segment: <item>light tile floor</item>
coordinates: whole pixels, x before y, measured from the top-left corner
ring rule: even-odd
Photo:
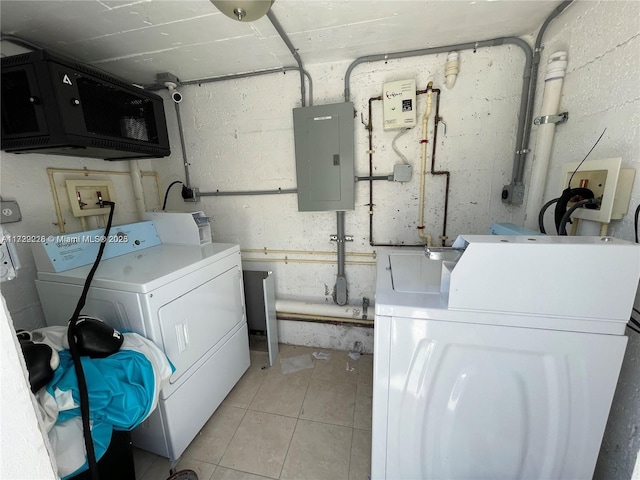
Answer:
[[[370,470],[373,360],[371,355],[363,355],[356,362],[347,356],[347,352],[287,345],[280,345],[280,354],[273,367],[269,367],[267,352],[251,351],[251,366],[186,450],[177,468],[196,470],[200,480],[254,480],[267,478],[289,480],[367,480]],[[134,455],[137,480],[165,480],[168,476],[169,463],[167,459],[136,449]],[[287,374],[282,374],[280,360],[308,354],[314,367]],[[316,360],[310,354],[315,351],[331,353],[329,360]]]

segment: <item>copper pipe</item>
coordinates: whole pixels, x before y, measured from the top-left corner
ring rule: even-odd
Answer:
[[[442,246],[446,246],[446,237],[448,213],[449,192],[450,186],[450,172],[443,170],[435,170],[436,148],[437,140],[438,124],[441,119],[439,115],[440,96],[441,92],[440,89],[434,89],[431,91],[437,94],[434,122],[434,130],[432,146],[431,173],[433,175],[446,175],[445,192],[442,237],[441,236]]]
[[[371,97],[368,102],[369,122],[365,127],[368,131],[369,139],[369,236],[369,242],[371,246],[394,247],[424,247],[424,244],[401,244],[379,243],[374,242],[373,235],[373,217],[374,213],[373,194],[373,142],[372,138],[373,134],[372,109],[372,105],[373,101],[381,101],[383,96]],[[432,89],[431,91],[437,93],[434,126],[434,134],[432,144],[432,157],[430,173],[433,175],[446,175],[442,238],[442,246],[445,246],[448,215],[448,210],[450,183],[450,172],[435,170],[435,159],[438,123],[440,119],[439,110],[441,89]],[[428,89],[415,91],[417,95],[426,94]]]

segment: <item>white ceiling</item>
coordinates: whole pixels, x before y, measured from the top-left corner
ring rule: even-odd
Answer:
[[[0,0],[1,33],[14,35],[99,68],[134,83],[153,84],[156,73],[171,72],[184,81],[296,65],[291,54],[268,19],[264,17],[253,23],[240,23],[221,14],[209,0]],[[535,33],[560,0],[444,0],[439,1],[397,0],[275,0],[272,11],[299,52],[304,64],[310,64],[351,60],[362,56],[476,41],[506,36],[521,36]],[[16,54],[17,48],[5,41],[2,45],[2,55]]]

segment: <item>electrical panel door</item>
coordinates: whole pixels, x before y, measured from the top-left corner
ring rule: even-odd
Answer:
[[[350,102],[335,104],[297,108],[293,109],[297,181],[299,211],[337,211],[354,209],[354,107]]]

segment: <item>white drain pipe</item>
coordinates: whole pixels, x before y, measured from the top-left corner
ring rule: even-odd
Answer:
[[[556,124],[552,122],[542,124],[538,126],[537,136],[533,159],[533,167],[528,196],[526,209],[525,226],[532,229],[538,229],[538,215],[543,203],[548,171]],[[560,51],[550,55],[545,78],[545,85],[540,113],[541,117],[558,114],[563,81],[566,74],[567,60],[567,52]]]

